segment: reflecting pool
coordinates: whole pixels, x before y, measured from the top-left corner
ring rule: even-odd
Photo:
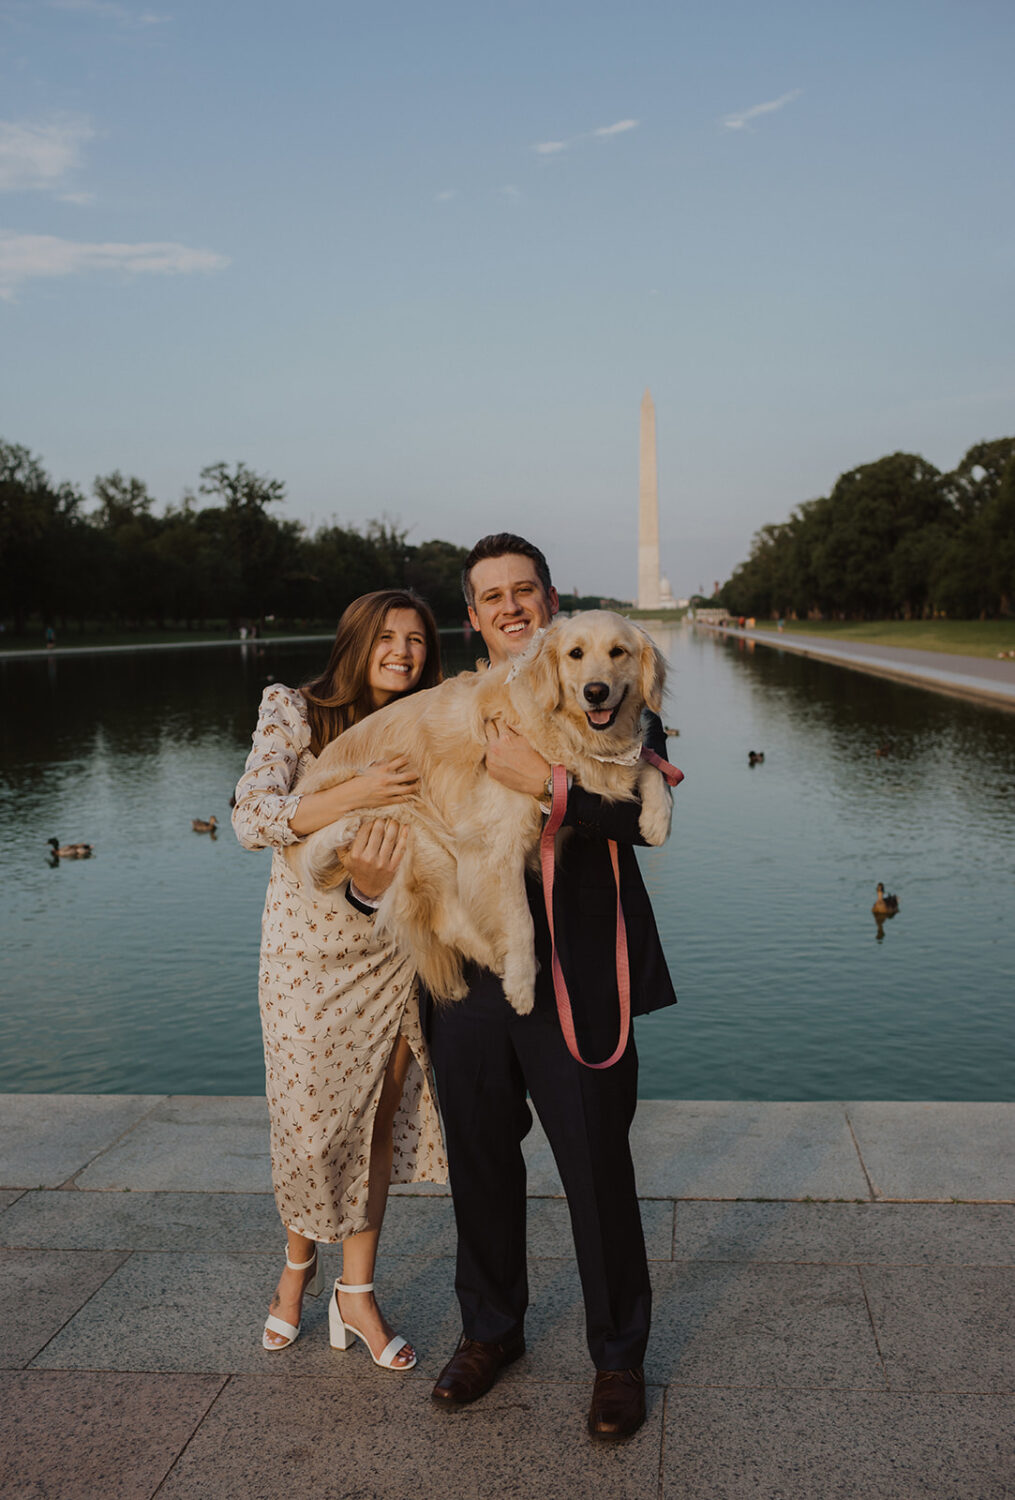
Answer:
[[[640,856],[681,1004],[637,1023],[643,1097],[979,1099],[1010,1098],[1015,1066],[1015,715],[769,649],[683,629],[655,632],[672,665],[666,723],[680,728],[669,754],[684,771],[669,846]],[[268,681],[298,682],[320,667],[328,647],[322,642],[0,661],[0,868],[4,889],[0,983],[0,1090],[259,1093],[263,1085],[256,997],[258,930],[269,857],[241,850],[228,827],[228,798],[244,761],[261,691]],[[93,859],[50,865],[48,838],[94,843]],[[878,881],[900,896],[900,914],[879,928],[870,911]],[[190,820],[215,814],[222,826],[216,838],[194,834]],[[444,639],[452,668],[470,660],[460,635]],[[765,753],[763,765],[748,766],[751,749]]]

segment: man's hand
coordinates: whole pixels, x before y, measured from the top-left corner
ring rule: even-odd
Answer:
[[[485,726],[487,744],[486,763],[488,772],[493,779],[510,789],[539,798],[545,793],[546,783],[551,770],[550,764],[530,746],[528,742],[509,725],[499,720],[489,720]]]
[[[376,819],[361,825],[351,847],[342,854],[343,862],[349,871],[352,884],[361,895],[372,900],[379,899],[390,886],[406,849],[410,832],[408,824],[399,824],[395,819]]]

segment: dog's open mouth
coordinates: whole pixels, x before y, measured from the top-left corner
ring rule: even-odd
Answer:
[[[615,722],[620,709],[627,695],[628,690],[626,686],[613,710],[601,709],[586,710],[586,716],[590,727],[598,731],[603,731],[611,727]]]

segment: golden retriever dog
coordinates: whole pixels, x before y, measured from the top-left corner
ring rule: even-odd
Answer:
[[[297,874],[320,888],[331,888],[347,878],[341,858],[363,820],[385,815],[410,824],[413,830],[397,875],[379,905],[377,923],[413,958],[421,980],[438,1000],[461,998],[466,991],[461,964],[469,958],[499,974],[509,1003],[522,1015],[533,1009],[536,968],[533,927],[524,885],[526,866],[537,867],[543,816],[538,800],[500,785],[485,772],[486,724],[497,719],[514,727],[550,764],[563,764],[584,789],[612,800],[641,798],[640,830],[647,843],[661,845],[670,831],[671,797],[661,772],[640,758],[642,708],[659,711],[666,672],[663,657],[645,631],[613,612],[592,611],[550,624],[519,657],[488,670],[466,672],[428,690],[389,703],[330,743],[293,789],[308,794],[348,780],[374,762],[405,753],[420,777],[418,794],[388,809],[350,814],[285,851]]]

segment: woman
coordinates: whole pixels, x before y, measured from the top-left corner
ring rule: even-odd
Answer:
[[[381,809],[410,795],[417,782],[404,757],[376,764],[343,785],[302,797],[291,791],[298,774],[336,735],[393,699],[438,683],[441,676],[437,630],[430,608],[409,591],[387,590],[363,596],[345,609],[325,672],[296,691],[277,683],[265,691],[244,774],[237,786],[233,826],[244,847],[275,849],[262,924],[259,992],[271,1129],[271,1161],[276,1201],[288,1235],[286,1260],[261,1341],[266,1349],[287,1348],[299,1335],[303,1294],[322,1289],[318,1244],[342,1242],[342,1270],[329,1311],[332,1344],[345,1349],[355,1335],[363,1339],[376,1363],[406,1371],[416,1363],[415,1351],[386,1323],[373,1295],[373,1272],[389,1181],[447,1180],[439,1120],[419,1018],[414,975],[409,961],[373,931],[372,906],[394,877],[408,831],[383,817],[364,823],[346,859],[351,881],[326,893],[300,886],[281,849],[355,809]]]

